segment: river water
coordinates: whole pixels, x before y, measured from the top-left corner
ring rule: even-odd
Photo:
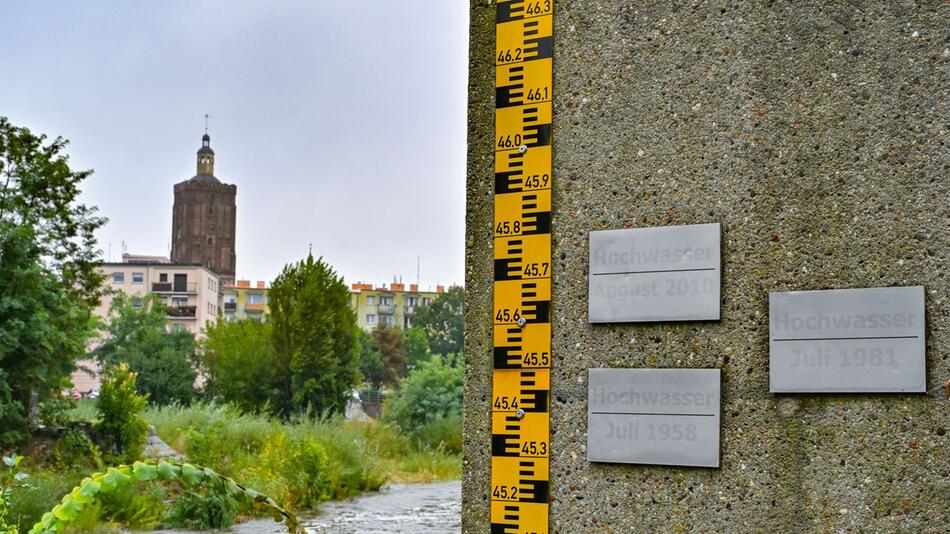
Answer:
[[[461,485],[459,481],[426,484],[390,485],[379,492],[369,493],[348,500],[323,503],[315,513],[301,514],[300,518],[308,533],[359,534],[373,533],[386,534],[408,533],[417,534],[452,534],[461,532]],[[275,534],[286,533],[286,529],[271,519],[249,521],[221,532],[235,534]],[[170,533],[182,534],[182,531],[166,531]]]

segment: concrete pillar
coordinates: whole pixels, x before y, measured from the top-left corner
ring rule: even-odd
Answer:
[[[551,523],[553,532],[939,532],[950,523],[950,407],[942,385],[950,379],[950,239],[950,153],[947,130],[950,77],[950,7],[945,1],[868,1],[557,1],[555,15],[554,106],[553,321]],[[768,386],[768,291],[923,284],[926,290],[928,394],[911,395],[772,395]],[[722,368],[721,469],[707,469],[587,463],[586,456],[586,376],[588,367]],[[490,450],[494,4],[485,0],[471,1],[467,200],[465,434],[463,497],[463,531],[488,532]],[[722,321],[591,326],[587,321],[588,231],[708,222],[722,223]]]

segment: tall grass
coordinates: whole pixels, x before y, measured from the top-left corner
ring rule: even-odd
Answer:
[[[243,413],[232,406],[198,403],[186,407],[173,405],[148,409],[144,415],[164,441],[193,462],[205,465],[263,492],[292,507],[308,507],[322,500],[343,498],[365,491],[376,490],[388,481],[409,482],[451,479],[460,477],[461,463],[458,454],[461,436],[460,420],[433,422],[416,435],[401,434],[395,426],[375,421],[348,421],[344,418],[306,414],[285,422],[265,415]]]

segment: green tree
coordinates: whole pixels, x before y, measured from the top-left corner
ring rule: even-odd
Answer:
[[[105,330],[107,339],[91,354],[107,369],[122,363],[127,363],[130,369],[138,374],[137,387],[139,392],[147,395],[152,403],[162,405],[177,401],[186,404],[191,402],[196,394],[194,383],[197,376],[193,366],[194,354],[194,339],[191,333],[181,329],[170,329],[166,306],[159,296],[150,294],[147,298],[131,297],[121,293],[115,296],[110,309],[110,320]]]
[[[275,388],[278,394],[273,403],[277,413],[284,416],[310,408],[319,411],[343,412],[351,390],[360,382],[360,355],[355,312],[351,307],[348,287],[329,265],[308,255],[306,259],[295,264],[287,265],[273,283],[268,293],[271,316],[272,337],[276,372]]]
[[[380,388],[386,376],[386,370],[379,352],[375,349],[373,336],[360,329],[358,335],[360,350],[360,369],[365,381],[375,388]]]
[[[413,326],[406,331],[404,335],[404,341],[406,352],[407,365],[411,369],[417,368],[423,361],[427,361],[430,358],[428,337],[423,329],[417,326]]]
[[[416,309],[412,320],[414,325],[423,329],[427,335],[430,348],[433,354],[461,354],[463,347],[464,330],[463,317],[464,289],[455,285],[436,298],[431,304],[422,306]]]
[[[372,333],[374,350],[380,354],[384,370],[382,384],[396,386],[399,382],[400,378],[406,375],[406,352],[402,332],[395,328],[380,324]]]
[[[430,360],[422,362],[419,368],[412,371],[402,382],[402,387],[391,397],[390,415],[404,431],[410,431],[423,426],[437,419],[461,414],[463,397],[463,368],[453,355],[445,357],[434,357]]]
[[[275,363],[271,342],[271,328],[268,322],[250,319],[241,321],[219,321],[208,329],[206,337],[199,345],[199,362],[206,375],[205,392],[208,396],[235,404],[246,411],[257,411],[264,407],[273,396],[272,385],[276,376]]]
[[[0,117],[0,370],[0,448],[24,438],[28,429],[28,412],[32,396],[42,403],[67,386],[77,358],[83,354],[87,341],[93,332],[92,310],[99,302],[104,277],[97,268],[99,253],[93,234],[106,220],[96,216],[96,209],[78,202],[81,182],[91,175],[91,171],[72,171],[64,152],[67,142],[59,137],[49,142],[44,135],[35,135],[27,129],[14,126],[4,117]]]
[[[147,403],[147,396],[139,395],[136,390],[136,373],[132,372],[127,364],[121,363],[112,367],[106,372],[101,385],[100,396],[97,401],[97,406],[100,416],[100,421],[97,425],[97,429],[105,440],[110,455],[120,462],[130,463],[138,459],[144,450],[148,429],[148,425],[141,415]]]

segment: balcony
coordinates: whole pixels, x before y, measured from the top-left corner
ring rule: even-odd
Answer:
[[[380,304],[377,311],[381,315],[395,315],[395,305],[386,305]]]
[[[166,312],[168,317],[174,319],[194,319],[196,316],[196,306],[170,306],[166,307]]]
[[[264,310],[264,303],[245,303],[245,312],[252,313],[262,313]]]
[[[197,282],[185,283],[159,282],[152,282],[152,292],[157,293],[189,293],[193,294],[197,292]]]
[[[224,312],[227,313],[232,313],[236,312],[237,308],[237,303],[235,302],[225,302],[224,305]]]

